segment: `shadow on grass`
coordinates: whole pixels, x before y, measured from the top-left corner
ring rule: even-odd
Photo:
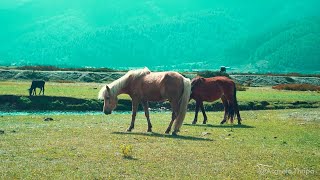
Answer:
[[[175,136],[167,134],[162,134],[153,132],[149,133],[133,132],[112,132],[112,134],[129,135],[147,136],[154,137],[168,138],[175,139],[192,140],[197,141],[214,141],[211,139],[196,137],[180,135]]]
[[[195,126],[204,127],[219,128],[256,128],[253,126],[245,125],[241,124],[243,125],[225,125],[217,124],[219,125],[205,124],[185,124],[183,125],[190,126]]]
[[[139,160],[137,158],[131,157],[123,157],[124,160]]]

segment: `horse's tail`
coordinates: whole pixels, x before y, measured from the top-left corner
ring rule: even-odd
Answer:
[[[186,78],[183,78],[184,87],[183,92],[180,98],[179,103],[179,111],[177,116],[175,120],[174,129],[173,133],[175,133],[179,132],[180,127],[181,127],[185,117],[187,110],[187,108],[191,92],[191,83],[190,79]]]
[[[236,85],[234,82],[234,115],[237,116],[238,122],[238,124],[241,124],[240,120],[241,121],[240,113],[239,112],[239,108],[236,95],[237,90],[236,89]]]

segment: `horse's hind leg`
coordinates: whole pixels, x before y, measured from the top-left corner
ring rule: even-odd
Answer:
[[[134,129],[134,125],[137,111],[138,109],[139,101],[135,100],[132,100],[132,119],[130,127],[126,130],[130,132],[131,132],[132,129]]]
[[[234,103],[230,101],[229,104],[229,118],[232,125],[234,121],[235,110]]]
[[[178,103],[175,104],[175,103],[170,102],[172,110],[172,113],[171,120],[167,129],[165,132],[167,134],[170,132],[174,121],[176,119],[178,110]]]
[[[176,117],[176,116],[175,112],[172,112],[171,120],[167,129],[165,132],[167,134],[169,134],[171,130],[173,123]]]
[[[148,111],[149,106],[147,101],[143,101],[142,103],[144,108],[146,119],[147,117],[148,128],[147,132],[152,132],[152,126],[149,116],[149,109]]]
[[[40,88],[39,97],[40,95],[43,90],[44,89]]]
[[[208,123],[207,122],[207,115],[206,115],[204,107],[203,102],[201,102],[200,107],[204,118],[203,123],[204,124]]]
[[[239,125],[241,125],[241,121],[242,121],[239,111],[239,109],[237,101],[235,103],[235,111],[237,116],[238,124]]]
[[[236,113],[237,115],[238,125],[242,125],[241,124],[242,119],[241,119],[239,111],[238,104],[237,104],[235,108]]]
[[[241,124],[242,119],[241,119],[239,111],[237,111],[237,115],[238,125],[242,125]]]
[[[228,111],[229,113],[229,105],[228,101],[225,96],[222,96],[221,98],[224,108],[224,117],[220,124],[224,124],[226,122],[229,115]]]
[[[196,101],[196,105],[195,112],[194,120],[193,120],[192,124],[196,124],[197,122],[198,114],[200,105],[200,101]]]

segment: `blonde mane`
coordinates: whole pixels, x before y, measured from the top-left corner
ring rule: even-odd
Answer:
[[[128,71],[125,75],[116,80],[109,84],[108,85],[109,89],[110,87],[111,94],[119,95],[118,94],[118,92],[127,84],[127,80],[130,76],[134,79],[145,75],[151,73],[151,71],[146,67],[142,69],[132,70]],[[99,92],[98,97],[98,99],[104,99],[104,94],[106,90],[106,85],[104,85]]]

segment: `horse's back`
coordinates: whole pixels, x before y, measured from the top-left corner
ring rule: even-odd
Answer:
[[[43,80],[33,80],[32,82],[32,86],[39,87],[43,87],[45,85],[45,81]]]
[[[206,77],[206,81],[209,85],[210,84],[217,86],[229,87],[233,87],[234,83],[232,79],[231,81],[231,79],[224,76],[215,76],[217,77],[207,78]]]
[[[151,101],[155,101],[161,99],[170,99],[177,96],[180,97],[181,94],[183,90],[184,85],[183,84],[183,76],[180,74],[176,72],[154,72],[144,76],[141,80],[141,82],[136,84],[141,84],[141,93],[143,93],[143,97]]]
[[[234,82],[230,79],[226,77],[222,76],[217,76],[215,77],[207,78],[203,78],[201,82],[202,83],[197,83],[193,88],[192,94],[191,97],[192,98],[196,100],[209,101],[214,101],[218,99],[224,94],[231,92],[232,94],[234,86]]]

